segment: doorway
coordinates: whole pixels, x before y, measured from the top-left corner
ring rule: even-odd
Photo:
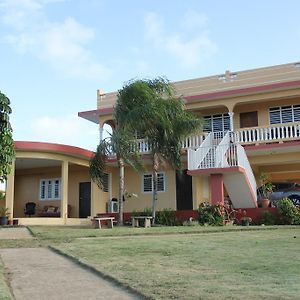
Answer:
[[[83,182],[79,183],[79,218],[85,218],[91,215],[91,182]]]
[[[176,171],[176,196],[177,210],[191,210],[193,209],[192,188],[192,176],[187,175],[187,170],[182,170],[184,171]]]

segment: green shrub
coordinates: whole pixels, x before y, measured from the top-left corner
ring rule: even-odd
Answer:
[[[300,214],[297,208],[289,198],[284,198],[280,200],[278,205],[278,209],[285,224],[293,225],[296,224],[300,224]]]
[[[268,211],[264,211],[262,215],[261,223],[265,225],[275,225],[277,220],[277,219],[273,214]]]
[[[223,212],[222,214],[223,208],[221,205],[217,205],[213,206],[206,202],[205,202],[201,204],[200,205],[198,211],[198,220],[200,225],[207,225],[220,226],[224,225],[225,218]]]
[[[174,226],[181,225],[179,220],[177,219],[176,214],[175,212],[170,209],[163,209],[162,211],[158,211],[156,214],[155,223],[158,224],[168,226]]]

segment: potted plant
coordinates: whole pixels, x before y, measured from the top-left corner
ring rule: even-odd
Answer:
[[[0,225],[7,225],[8,223],[8,214],[9,216],[8,208],[7,208],[3,206],[1,207],[0,208]]]
[[[269,207],[270,202],[269,197],[270,195],[273,191],[274,186],[269,180],[269,178],[267,174],[263,173],[261,173],[259,180],[260,180],[262,197],[259,201],[259,204],[260,202],[262,208],[266,208]]]

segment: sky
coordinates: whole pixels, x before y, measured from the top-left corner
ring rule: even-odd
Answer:
[[[78,117],[77,112],[96,109],[96,89],[112,92],[122,88],[123,84],[132,79],[165,76],[171,81],[175,81],[220,74],[227,70],[238,71],[261,67],[300,61],[300,25],[299,18],[300,0],[163,0],[0,0],[0,90],[10,98],[13,111],[11,118],[15,140],[51,142],[72,145],[94,150],[99,142],[99,134],[98,125]]]

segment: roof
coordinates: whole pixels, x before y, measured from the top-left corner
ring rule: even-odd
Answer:
[[[93,154],[93,152],[89,150],[73,146],[53,143],[40,142],[26,141],[15,141],[15,147],[16,151],[22,151],[43,152],[47,152],[66,155],[70,156],[83,158],[86,159],[90,159]]]

